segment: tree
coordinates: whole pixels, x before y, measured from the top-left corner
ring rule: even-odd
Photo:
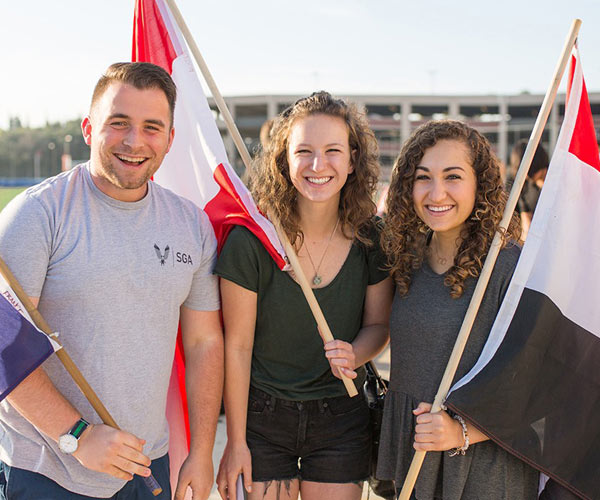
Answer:
[[[71,135],[72,139],[69,145],[70,152],[74,162],[85,161],[89,158],[89,150],[81,134],[79,118],[65,123],[48,123],[43,127],[34,128],[28,127],[23,127],[20,118],[11,116],[8,130],[0,130],[0,177],[17,178],[15,177],[32,178],[37,172],[42,177],[48,177],[59,173],[61,169],[61,157],[64,151],[66,137]],[[39,168],[35,169],[36,161]]]

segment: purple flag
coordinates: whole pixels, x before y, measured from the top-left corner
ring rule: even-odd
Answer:
[[[29,315],[11,288],[0,274],[0,401],[4,399],[14,388],[61,346],[33,325]]]

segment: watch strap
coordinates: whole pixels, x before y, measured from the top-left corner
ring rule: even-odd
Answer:
[[[89,423],[84,419],[82,418],[81,417],[71,429],[68,433],[72,435],[77,439],[79,439],[84,430],[89,426]]]

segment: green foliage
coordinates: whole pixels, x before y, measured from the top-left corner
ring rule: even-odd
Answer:
[[[87,160],[89,156],[89,149],[82,138],[79,120],[74,120],[64,123],[47,123],[45,127],[34,128],[23,127],[18,117],[12,117],[9,130],[0,130],[0,177],[34,177],[37,173],[41,177],[47,177],[59,173],[61,168],[61,159],[65,146],[65,137],[70,135],[72,139],[68,146],[73,160]],[[36,155],[37,153],[39,169],[35,172]]]

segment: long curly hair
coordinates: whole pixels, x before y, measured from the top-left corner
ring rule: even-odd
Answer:
[[[401,295],[407,295],[410,286],[413,272],[422,266],[431,236],[431,231],[415,212],[413,197],[413,190],[415,171],[426,151],[441,140],[457,140],[467,147],[476,177],[476,196],[473,211],[465,223],[460,236],[461,240],[453,265],[446,274],[444,283],[450,290],[450,295],[454,298],[460,297],[464,291],[467,277],[478,277],[492,241],[501,221],[507,198],[501,179],[499,161],[493,152],[487,139],[474,129],[461,122],[452,120],[429,121],[419,127],[405,143],[394,165],[387,201],[387,214],[385,226],[381,236],[382,247],[387,256],[389,268]],[[518,241],[520,237],[520,225],[518,216],[514,214],[507,230],[503,235],[503,247],[509,240]]]
[[[270,134],[270,140],[263,146],[253,164],[249,178],[249,188],[258,206],[263,213],[272,214],[277,218],[293,244],[304,241],[297,208],[297,192],[291,180],[287,156],[288,152],[288,141],[293,124],[299,119],[319,114],[340,118],[347,124],[353,169],[340,193],[339,210],[340,226],[345,236],[350,239],[357,239],[367,245],[371,245],[368,235],[376,209],[373,199],[379,174],[378,147],[374,134],[368,124],[365,114],[359,111],[355,105],[333,97],[327,92],[321,91],[300,99],[281,113],[274,121]]]

